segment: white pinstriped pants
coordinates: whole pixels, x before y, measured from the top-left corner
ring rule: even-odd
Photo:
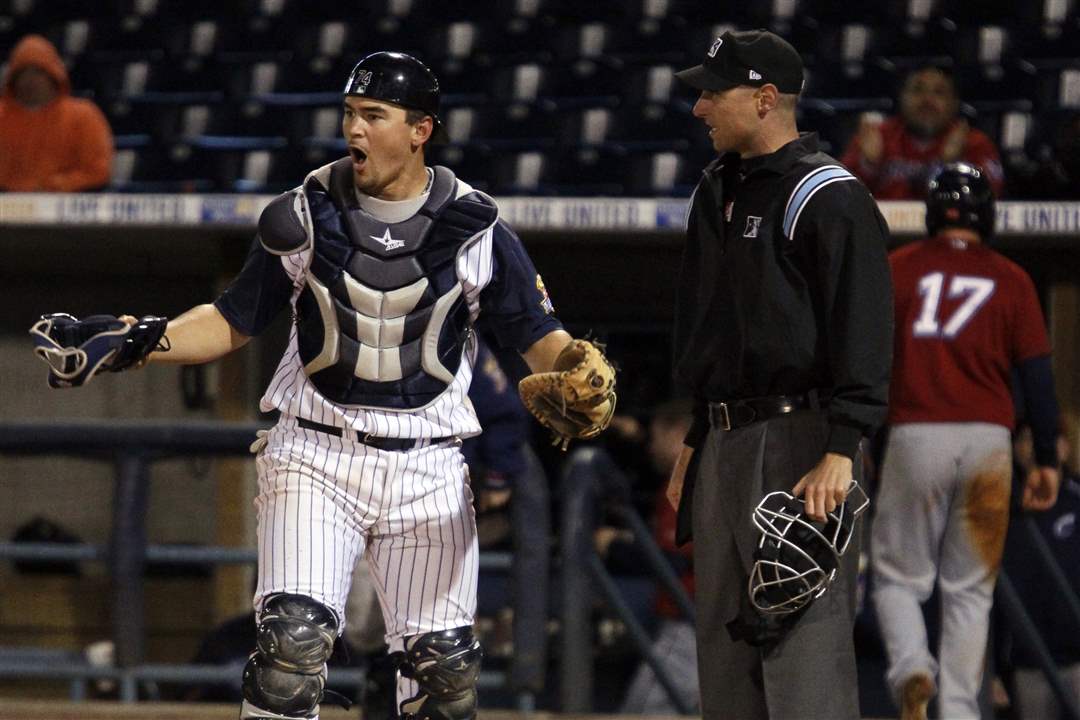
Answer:
[[[387,629],[386,640],[396,650],[406,636],[473,625],[478,573],[478,549],[472,495],[459,442],[447,443],[401,452],[379,450],[352,440],[298,427],[295,418],[285,416],[267,435],[267,445],[256,456],[260,491],[256,497],[259,581],[253,603],[258,613],[267,597],[279,593],[304,594],[324,604],[338,616],[341,630],[345,623],[344,608],[354,566],[361,553],[369,563]]]

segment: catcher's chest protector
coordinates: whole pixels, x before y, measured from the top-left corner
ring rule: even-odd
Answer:
[[[428,201],[414,217],[392,225],[378,220],[360,208],[354,190],[351,161],[347,158],[329,165],[329,173],[315,173],[305,182],[304,191],[313,227],[312,255],[305,286],[297,301],[298,346],[305,371],[319,392],[338,404],[406,411],[427,406],[449,387],[459,367],[469,331],[469,311],[456,268],[457,255],[468,241],[494,226],[498,210],[491,200],[476,192],[454,200],[456,181],[450,170],[437,166]]]

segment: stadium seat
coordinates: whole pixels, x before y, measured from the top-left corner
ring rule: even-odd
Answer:
[[[833,98],[827,99],[805,98],[798,104],[797,119],[800,129],[818,133],[823,151],[838,157],[842,154],[858,126],[861,116],[865,113],[874,113],[882,117],[892,111],[893,101],[889,98],[869,98],[859,99]]]
[[[1080,108],[1080,3],[1075,0],[883,0],[858,6],[827,0],[769,0],[759,3],[702,3],[695,0],[628,0],[618,3],[584,3],[579,0],[492,0],[481,5],[467,0],[364,0],[359,11],[337,0],[186,0],[182,3],[140,0],[0,0],[0,45],[9,47],[27,32],[44,32],[64,55],[76,94],[94,98],[108,115],[118,141],[119,186],[127,190],[148,187],[270,189],[297,182],[295,162],[310,168],[341,156],[340,90],[358,57],[377,49],[399,49],[417,54],[437,72],[445,93],[442,114],[452,140],[433,152],[478,186],[544,194],[570,192],[676,194],[692,182],[713,151],[706,134],[690,110],[698,94],[673,78],[676,71],[697,63],[716,36],[730,29],[769,27],[794,43],[807,63],[807,80],[799,123],[819,132],[825,149],[839,154],[863,111],[891,113],[900,80],[912,69],[926,63],[955,67],[965,113],[1014,159],[1032,155],[1047,112]],[[197,138],[241,135],[282,139],[288,146],[209,148]]]
[[[474,107],[471,119],[471,143],[478,143],[498,151],[521,151],[551,149],[555,144],[555,131],[551,106],[535,103],[515,103],[508,105],[493,103]]]
[[[522,152],[506,152],[494,154],[487,170],[485,172],[491,184],[491,191],[498,195],[551,195],[550,180],[555,164],[546,154],[538,149]]]
[[[476,189],[487,192],[494,192],[491,180],[492,152],[488,149],[481,146],[471,145],[466,147],[457,145],[442,145],[432,147],[427,160],[430,165],[444,165],[454,171],[456,175]]]
[[[583,58],[588,59],[597,59],[602,57],[610,50],[616,31],[610,24],[598,21],[593,21],[582,24],[568,25],[564,27],[553,37],[549,41],[554,49],[557,63],[570,63]]]
[[[612,115],[608,135],[610,141],[635,151],[688,150],[692,148],[707,150],[712,147],[706,129],[701,121],[692,115],[690,102],[669,104],[625,105]]]
[[[1080,109],[1080,60],[1070,58],[1062,60],[1051,60],[1034,63],[1037,70],[1038,100],[1041,109],[1045,112],[1067,109],[1072,110]]]
[[[215,189],[214,181],[192,162],[190,151],[186,146],[168,147],[157,145],[139,149],[122,149],[117,152],[114,162],[114,174],[109,188],[123,192],[161,192],[166,193],[209,192]]]
[[[612,108],[603,106],[592,106],[556,113],[557,135],[557,141],[560,146],[569,148],[590,147],[605,144],[608,140],[614,114]]]
[[[548,74],[545,89],[545,95],[554,98],[608,98],[614,102],[621,93],[626,77],[625,69],[618,59],[607,57],[581,58]]]
[[[960,69],[956,75],[961,98],[966,102],[989,101],[1001,101],[1021,99],[1035,100],[1038,85],[1035,66],[1025,62],[1009,62],[1000,65],[966,66]]]
[[[626,185],[626,189],[629,194],[637,196],[649,196],[688,197],[701,176],[701,171],[713,156],[708,154],[702,155],[695,153],[688,154],[671,151],[637,153],[630,156]]]

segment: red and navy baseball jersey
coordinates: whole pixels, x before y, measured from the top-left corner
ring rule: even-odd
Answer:
[[[1030,277],[1019,266],[985,246],[938,237],[901,247],[889,255],[895,294],[895,342],[889,416],[889,423],[922,422],[988,422],[1013,428],[1015,416],[1011,387],[1011,366],[1051,352],[1042,312]]]

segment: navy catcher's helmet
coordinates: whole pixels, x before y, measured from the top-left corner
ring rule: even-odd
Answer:
[[[344,95],[361,96],[395,104],[407,109],[419,110],[433,118],[434,126],[432,138],[437,141],[445,141],[445,130],[439,116],[441,92],[437,78],[429,68],[413,56],[403,53],[382,51],[367,55],[358,62],[351,72],[344,90]]]
[[[753,522],[762,533],[754,558],[748,589],[752,605],[763,615],[786,615],[800,610],[825,592],[835,577],[841,556],[846,551],[855,527],[855,521],[870,503],[857,483],[853,482],[844,503],[827,515],[828,521],[823,525],[805,517],[805,502],[784,491],[768,493],[753,511]]]
[[[984,171],[972,164],[961,162],[947,163],[929,180],[926,211],[926,224],[930,235],[935,235],[944,227],[957,227],[975,230],[985,240],[993,234],[995,217],[993,190]]]

